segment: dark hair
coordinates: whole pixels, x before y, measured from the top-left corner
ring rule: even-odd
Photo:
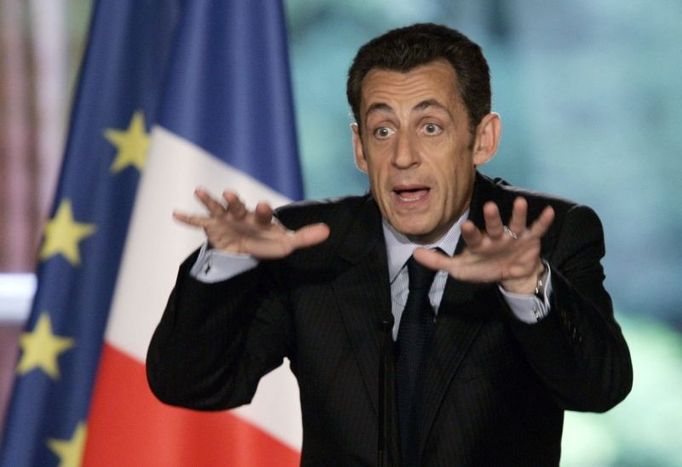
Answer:
[[[483,117],[491,111],[491,98],[490,77],[488,65],[479,46],[461,33],[446,26],[429,23],[421,23],[392,30],[371,40],[359,49],[349,70],[347,84],[347,97],[356,121],[360,124],[360,108],[362,81],[371,69],[382,69],[406,72],[418,66],[442,59],[450,63],[455,70],[457,86],[468,114],[470,130],[472,134]]]

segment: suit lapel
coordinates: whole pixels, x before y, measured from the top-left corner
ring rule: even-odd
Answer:
[[[420,442],[420,453],[424,449],[430,431],[446,393],[464,358],[484,323],[485,311],[477,305],[477,296],[489,293],[490,284],[465,283],[449,277],[447,281],[439,309],[434,340],[423,383],[422,416],[419,431],[422,435]],[[469,220],[482,229],[484,225],[482,207],[484,203],[490,200],[496,201],[494,184],[489,180],[477,173],[470,208]],[[464,241],[460,238],[454,254],[460,253],[465,247]],[[507,218],[503,212],[503,219]]]
[[[369,196],[340,242],[338,252],[349,264],[336,279],[333,286],[337,305],[354,352],[366,388],[374,410],[378,414],[378,383],[380,346],[385,334],[383,321],[392,322],[390,291],[386,254],[380,215],[377,206]]]
[[[475,295],[484,289],[485,285],[469,284],[449,278],[444,293],[440,306],[433,345],[423,382],[422,415],[419,432],[423,434],[419,444],[422,450],[451,381],[459,369],[461,363],[483,324],[483,320],[476,316],[474,307]]]

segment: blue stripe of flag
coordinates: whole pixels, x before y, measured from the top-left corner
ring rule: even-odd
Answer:
[[[207,1],[192,2],[183,18],[177,45],[174,52],[159,119],[160,124],[175,133],[189,139],[239,170],[246,173],[291,199],[301,199],[303,194],[301,176],[298,161],[289,72],[287,44],[284,16],[280,1]]]

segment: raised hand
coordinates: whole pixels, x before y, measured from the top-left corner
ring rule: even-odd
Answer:
[[[515,199],[511,218],[508,226],[503,226],[496,203],[490,202],[486,203],[483,208],[485,223],[485,229],[481,231],[470,221],[466,221],[462,226],[461,234],[466,246],[462,253],[452,258],[431,250],[419,248],[414,252],[415,259],[429,268],[446,271],[456,279],[468,282],[499,282],[506,291],[525,294],[534,293],[538,278],[544,270],[540,257],[540,241],[554,219],[554,210],[548,206],[530,226],[526,227],[527,211],[527,202],[523,197]]]
[[[235,192],[224,191],[222,201],[216,200],[203,189],[195,189],[195,195],[208,210],[208,215],[193,215],[177,212],[172,213],[175,219],[190,226],[203,228],[210,244],[215,248],[230,252],[248,254],[258,259],[273,259],[287,256],[297,249],[312,246],[326,240],[329,235],[329,227],[325,224],[312,224],[295,231],[287,229],[273,217],[273,210],[267,203],[259,202],[254,211],[249,211]]]

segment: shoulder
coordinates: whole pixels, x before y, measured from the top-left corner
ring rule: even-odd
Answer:
[[[528,203],[527,223],[532,223],[546,207],[551,206],[555,214],[552,224],[542,239],[542,246],[544,254],[550,251],[559,250],[568,250],[562,245],[596,245],[603,250],[604,236],[602,223],[593,209],[565,198],[550,194],[514,186],[499,178],[493,179],[477,173],[471,207],[470,218],[479,228],[484,228],[485,223],[482,212],[484,204],[489,201],[496,203],[503,223],[507,224],[511,216],[514,201],[518,196],[526,199]]]
[[[330,227],[330,237],[320,244],[307,248],[297,250],[283,261],[276,263],[285,267],[290,277],[301,277],[296,274],[316,274],[319,279],[343,266],[347,263],[336,259],[341,258],[353,258],[370,249],[379,241],[383,241],[381,226],[381,217],[377,206],[369,194],[361,196],[354,196],[316,201],[295,202],[277,209],[275,215],[286,228],[296,230],[304,226],[316,223],[324,223]]]
[[[493,201],[497,203],[503,218],[510,216],[514,200],[518,197],[524,197],[528,203],[528,220],[535,219],[545,207],[551,206],[555,212],[555,223],[560,223],[564,218],[575,222],[601,225],[598,216],[592,208],[569,199],[551,194],[512,185],[501,178],[492,178],[479,174],[476,181],[476,193],[480,200],[473,199],[472,206],[477,203],[481,207],[487,201]]]
[[[490,179],[481,175],[481,185],[476,189],[480,197],[478,210],[487,201],[494,201],[498,206],[504,223],[507,223],[510,217],[514,200],[519,196],[525,198],[528,203],[527,223],[532,223],[547,206],[551,206],[555,213],[554,219],[549,229],[542,239],[542,253],[544,257],[551,257],[556,262],[561,263],[563,256],[573,254],[579,251],[594,251],[595,256],[600,257],[604,255],[604,235],[602,223],[594,210],[590,207],[562,197],[514,186],[501,179]]]
[[[288,228],[295,229],[313,223],[323,222],[329,225],[336,225],[346,223],[355,216],[358,212],[368,201],[369,195],[353,196],[321,200],[295,202],[278,208],[275,212],[276,217]]]

